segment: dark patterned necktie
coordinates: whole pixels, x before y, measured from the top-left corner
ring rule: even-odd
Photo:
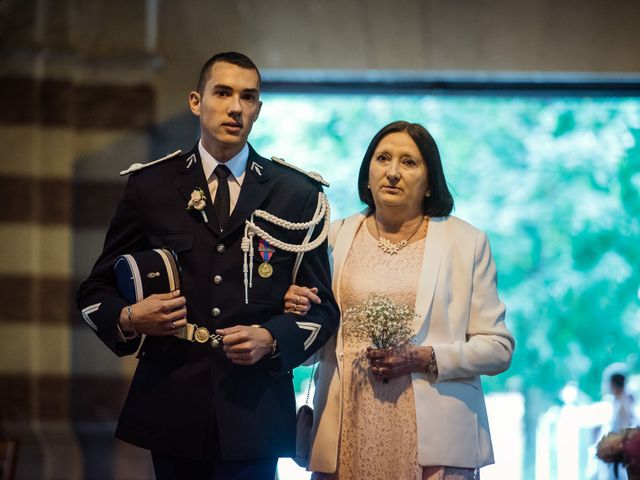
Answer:
[[[230,198],[228,181],[228,177],[231,173],[228,167],[224,165],[219,165],[215,168],[214,173],[218,180],[217,188],[214,203],[214,209],[218,222],[221,231],[223,231],[227,224],[229,218],[230,204]]]

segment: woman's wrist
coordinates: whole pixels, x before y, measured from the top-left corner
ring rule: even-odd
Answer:
[[[423,364],[423,368],[422,372],[426,374],[430,382],[435,382],[438,376],[438,369],[436,356],[435,351],[432,347],[425,347],[428,351],[426,360]]]
[[[431,360],[432,351],[432,347],[426,346],[419,346],[417,347],[412,347],[415,349],[415,353],[413,355],[413,360],[411,370],[415,373],[425,373],[427,369],[428,365]]]

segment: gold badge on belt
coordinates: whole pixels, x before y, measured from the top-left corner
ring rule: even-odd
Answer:
[[[258,268],[258,274],[263,278],[269,278],[273,273],[273,266],[269,262],[275,250],[266,240],[260,238],[258,246],[258,250],[263,261]]]
[[[201,343],[206,343],[208,342],[210,338],[210,334],[207,328],[203,327],[200,327],[195,330],[194,334],[194,338],[196,342]]]
[[[220,335],[215,334],[211,334],[207,328],[203,327],[198,327],[196,328],[193,334],[193,341],[203,344],[210,341],[211,347],[215,349],[221,344],[223,337]]]

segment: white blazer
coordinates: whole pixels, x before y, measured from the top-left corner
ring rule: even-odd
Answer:
[[[432,346],[435,350],[439,374],[435,383],[431,384],[423,373],[411,373],[415,400],[419,464],[425,466],[448,466],[477,468],[494,462],[485,402],[479,375],[495,375],[509,368],[515,340],[504,324],[505,307],[498,297],[496,285],[496,270],[486,235],[469,224],[453,216],[431,218],[425,242],[424,254],[414,309],[419,315],[414,326],[417,333],[414,343],[423,346]],[[342,387],[341,383],[343,351],[341,327],[319,353],[320,364],[317,369],[314,402],[314,420],[309,470],[321,472],[336,471],[342,409]],[[332,288],[341,309],[340,290],[342,269],[358,229],[366,217],[363,212],[332,224],[330,232],[330,251],[333,264]]]

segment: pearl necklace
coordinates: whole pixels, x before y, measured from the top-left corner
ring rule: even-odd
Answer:
[[[396,255],[401,250],[408,245],[410,240],[415,236],[420,229],[424,221],[424,216],[415,231],[406,239],[404,239],[397,243],[393,243],[387,239],[381,236],[379,230],[378,223],[374,214],[374,223],[376,228],[376,232],[378,236],[377,246],[383,253],[391,255]]]

